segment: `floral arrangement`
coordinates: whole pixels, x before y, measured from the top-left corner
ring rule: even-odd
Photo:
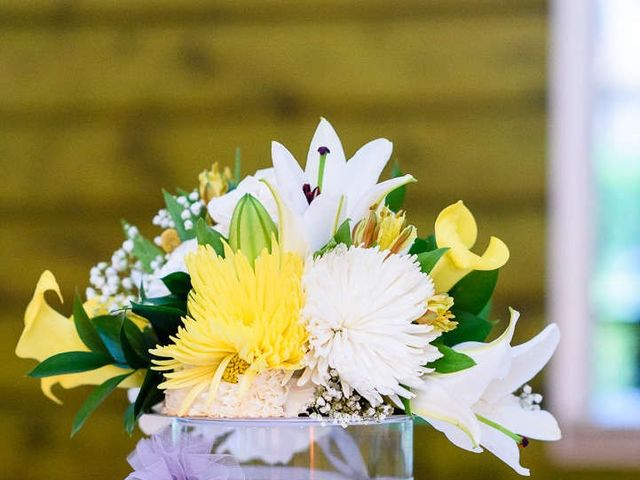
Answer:
[[[519,464],[519,450],[532,439],[559,440],[560,430],[552,415],[540,408],[541,397],[525,384],[549,361],[559,341],[558,328],[552,324],[531,340],[514,348],[511,343],[519,314],[512,309],[507,328],[492,341],[486,341],[493,327],[489,311],[500,268],[508,262],[509,248],[494,236],[481,256],[472,251],[478,233],[473,215],[461,201],[448,206],[437,217],[433,235],[420,236],[401,207],[407,185],[417,180],[394,167],[391,179],[377,183],[392,154],[392,143],[381,138],[362,146],[348,162],[334,128],[322,118],[311,142],[304,171],[283,144],[272,142],[272,167],[241,179],[239,160],[234,171],[216,165],[199,175],[196,189],[164,194],[165,207],[152,219],[160,234],[151,242],[135,227],[123,221],[125,241],[109,260],[92,267],[85,300],[76,294],[70,319],[63,316],[45,302],[46,291],[61,292],[52,273],[43,272],[25,315],[25,327],[16,349],[16,355],[41,362],[28,374],[41,380],[42,392],[57,403],[52,386],[97,385],[75,416],[72,432],[77,432],[97,406],[117,388],[135,389],[123,420],[128,433],[145,413],[215,418],[307,416],[343,424],[380,420],[397,412],[413,415],[441,431],[457,446],[477,453],[485,447],[523,475],[529,472]]]

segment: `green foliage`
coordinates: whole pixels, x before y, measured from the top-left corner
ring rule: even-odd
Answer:
[[[204,218],[199,218],[196,224],[196,237],[199,245],[210,245],[219,256],[224,256],[224,237],[217,231],[208,225],[207,224]]]
[[[184,225],[184,222],[181,216],[182,212],[184,209],[178,202],[175,196],[172,195],[168,192],[163,190],[163,194],[167,210],[175,225],[175,228],[181,240],[184,241],[191,239],[195,237],[195,229],[187,230]]]
[[[230,226],[229,241],[229,246],[235,251],[241,251],[249,260],[252,264],[264,249],[271,250],[272,240],[277,237],[278,233],[277,228],[267,211],[258,199],[249,194],[245,194],[240,200],[236,206],[233,213]]]
[[[407,188],[405,184],[402,186],[397,188],[391,192],[386,196],[385,203],[388,208],[395,212],[401,210],[405,200]],[[396,178],[405,175],[400,168],[398,162],[395,162],[392,169],[391,174],[391,178]]]
[[[468,341],[476,341],[481,342],[485,341],[493,326],[493,323],[486,319],[470,313],[454,309],[455,319],[459,325],[452,331],[444,333],[440,338],[443,344],[449,346],[453,346]]]
[[[163,381],[163,377],[161,373],[153,370],[147,370],[146,374],[135,402],[129,406],[125,414],[124,422],[126,431],[130,434],[134,431],[136,420],[144,413],[150,412],[154,405],[162,401],[163,397],[162,391],[157,386]]]
[[[136,303],[132,302],[132,311],[136,314],[141,316],[149,321],[158,337],[159,342],[163,344],[168,341],[169,336],[173,335],[181,324],[181,319],[186,313],[186,305],[183,309],[176,306],[159,305]],[[169,297],[161,297],[164,299]]]
[[[410,416],[414,416],[413,415],[411,408],[411,400],[403,397],[401,397],[401,401],[403,405],[405,414]]]
[[[332,250],[340,244],[343,244],[350,248],[353,244],[351,234],[350,219],[347,219],[339,226],[334,235],[325,246],[320,249],[314,253],[314,258],[319,257]]]
[[[133,245],[132,255],[141,262],[143,269],[148,273],[152,273],[151,262],[153,261],[159,256],[163,256],[163,251],[152,242],[140,234],[136,234],[132,239]],[[122,225],[126,236],[128,236],[127,231],[130,226],[127,222],[123,220]]]
[[[102,353],[77,351],[79,352],[66,352],[55,355],[46,359],[33,369],[28,375],[33,378],[41,378],[66,374],[83,372],[93,370],[109,364],[113,363],[113,359],[109,356]]]
[[[116,363],[123,365],[128,364],[123,351],[120,340],[120,332],[122,321],[117,317],[110,315],[102,315],[93,318],[92,320],[102,341],[106,347],[109,353]]]
[[[462,310],[476,315],[480,314],[490,301],[496,286],[498,278],[499,269],[488,271],[472,271],[464,277],[453,287],[449,293],[454,299],[454,303],[456,310]]]
[[[150,359],[144,336],[135,324],[123,315],[120,331],[120,342],[122,351],[128,365],[134,369],[147,368],[150,366]]]
[[[435,239],[435,235],[431,235],[424,238],[417,238],[411,248],[409,252],[411,254],[417,254],[425,252],[429,252],[438,249]]]
[[[441,257],[450,249],[447,248],[441,248],[430,251],[419,253],[417,255],[418,262],[420,263],[422,272],[426,273],[430,273],[433,268]]]
[[[94,325],[89,318],[82,304],[79,294],[76,291],[73,307],[73,316],[76,330],[80,338],[87,347],[93,352],[108,354],[108,350],[101,339]]]
[[[92,391],[78,411],[73,422],[71,434],[72,437],[80,430],[88,418],[95,410],[113,391],[120,383],[130,376],[134,372],[130,372],[107,380]]]
[[[435,345],[443,356],[435,361],[428,364],[427,366],[434,369],[439,373],[452,373],[466,369],[476,365],[476,362],[470,357],[465,354],[456,351],[450,347],[442,344],[435,344]]]
[[[190,275],[186,273],[178,271],[170,274],[161,279],[164,284],[174,297],[184,300],[187,298],[192,287]]]

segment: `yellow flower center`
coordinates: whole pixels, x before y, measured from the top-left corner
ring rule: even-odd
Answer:
[[[236,353],[231,359],[226,367],[222,377],[222,380],[229,383],[238,384],[238,376],[242,375],[246,372],[250,365],[249,363],[239,357]]]

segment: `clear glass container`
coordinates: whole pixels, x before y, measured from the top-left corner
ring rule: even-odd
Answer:
[[[199,442],[210,452],[209,456],[217,458],[216,465],[225,464],[228,469],[210,477],[231,480],[325,480],[384,479],[408,480],[413,478],[413,422],[408,416],[392,416],[381,422],[352,424],[347,427],[306,418],[284,419],[228,420],[183,418],[173,418],[170,429],[171,441],[175,447]]]

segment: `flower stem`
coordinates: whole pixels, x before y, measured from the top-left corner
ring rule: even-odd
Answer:
[[[514,433],[501,425],[490,420],[480,415],[475,414],[479,421],[497,430],[511,438],[519,445],[524,441],[524,437]]]

